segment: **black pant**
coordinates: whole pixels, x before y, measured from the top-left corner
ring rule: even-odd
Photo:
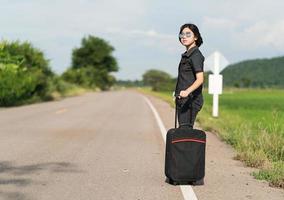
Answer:
[[[179,125],[179,127],[183,126],[187,126],[191,128],[193,128],[194,123],[197,115],[199,111],[200,110],[196,108],[191,104],[186,104],[180,107],[178,105],[177,114]]]

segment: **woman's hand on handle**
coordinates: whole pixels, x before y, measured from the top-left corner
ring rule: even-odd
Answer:
[[[189,97],[187,96],[191,93],[187,90],[184,90],[180,91],[180,93],[178,97],[178,98],[182,98]]]

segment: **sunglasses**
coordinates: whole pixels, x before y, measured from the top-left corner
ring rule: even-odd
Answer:
[[[192,33],[191,32],[187,32],[185,33],[181,33],[179,34],[179,38],[187,37],[188,38],[192,36]]]

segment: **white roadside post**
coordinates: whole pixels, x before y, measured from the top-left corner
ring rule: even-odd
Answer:
[[[213,76],[211,73],[209,76],[209,85],[208,89],[209,94],[213,94],[213,113],[212,111],[213,117],[218,117],[218,111],[219,99],[219,95],[222,94],[223,80],[223,76],[219,74],[220,72],[220,55],[218,52],[214,52],[214,69]]]

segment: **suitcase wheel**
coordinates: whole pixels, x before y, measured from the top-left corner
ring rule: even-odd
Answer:
[[[174,186],[178,185],[178,182],[175,181],[169,178],[166,178],[166,182],[172,185],[176,185]]]

